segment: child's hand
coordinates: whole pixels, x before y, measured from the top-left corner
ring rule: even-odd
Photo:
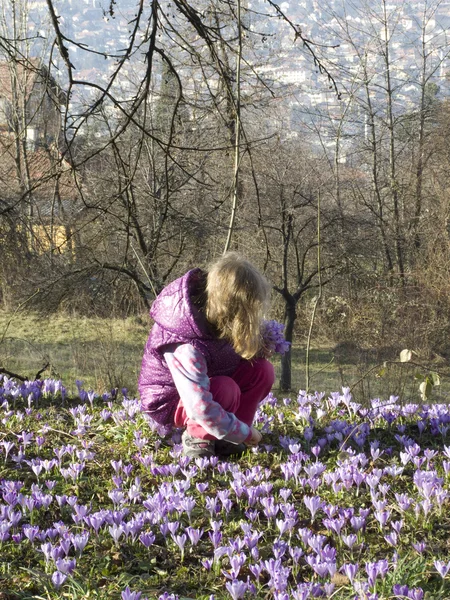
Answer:
[[[248,446],[254,447],[257,446],[262,439],[262,435],[256,428],[252,427],[251,428],[251,435],[250,439],[246,440],[245,443]]]

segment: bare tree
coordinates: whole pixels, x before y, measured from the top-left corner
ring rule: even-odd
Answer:
[[[342,266],[342,257],[336,254],[331,243],[339,226],[339,216],[332,200],[332,176],[324,168],[324,162],[309,156],[306,150],[298,140],[278,140],[268,141],[264,150],[260,149],[260,161],[270,154],[272,159],[270,164],[265,164],[259,175],[260,192],[262,196],[260,221],[255,220],[255,215],[246,214],[247,221],[240,220],[241,231],[239,236],[240,244],[246,248],[252,247],[252,253],[256,254],[255,243],[260,246],[260,260],[281,299],[286,340],[292,343],[295,339],[294,330],[300,302],[312,291],[318,288],[321,274],[323,285],[327,285]],[[284,390],[291,390],[291,373],[292,353],[290,349],[281,359],[280,387]],[[319,267],[317,260],[317,217],[319,192],[324,198],[321,204],[322,262]],[[251,242],[247,241],[251,222],[257,235]]]

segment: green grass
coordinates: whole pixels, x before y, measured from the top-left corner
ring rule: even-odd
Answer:
[[[151,323],[147,316],[118,319],[87,318],[68,315],[55,315],[45,318],[35,314],[13,314],[0,311],[0,366],[12,372],[32,378],[44,365],[49,364],[43,375],[62,379],[73,393],[76,379],[84,381],[85,387],[103,391],[113,388],[127,387],[132,394],[136,393],[142,353]],[[339,362],[335,359],[331,345],[312,348],[310,352],[310,388],[326,391],[337,390],[344,386],[350,387],[357,401],[365,402],[374,397],[385,398],[395,394],[405,401],[419,400],[418,383],[413,376],[422,369],[414,365],[388,365],[380,377],[381,368],[372,370],[377,363],[363,354],[355,360],[355,356],[341,354]],[[292,360],[292,394],[306,387],[306,352],[304,348],[294,346]],[[442,385],[433,391],[433,400],[447,401],[450,391],[445,371]],[[279,390],[280,359],[276,356],[273,360],[277,375],[275,391]]]
[[[66,315],[56,315],[45,318],[37,315],[29,314],[10,315],[10,313],[0,312],[0,366],[20,375],[32,377],[45,365],[50,364],[43,375],[63,379],[72,390],[76,379],[84,380],[86,387],[105,390],[115,387],[129,387],[131,392],[135,393],[142,355],[150,324],[146,318],[111,319],[85,318]]]
[[[75,380],[84,380],[85,386],[100,390],[126,386],[131,392],[135,392],[144,347],[151,321],[145,316],[141,318],[115,319],[85,318],[67,315],[54,315],[46,318],[33,314],[15,314],[0,312],[0,366],[18,374],[33,377],[45,364],[51,363],[43,375],[60,378],[73,389]],[[322,389],[338,389],[341,384],[341,378],[332,359],[331,348],[311,351],[311,371],[317,373],[312,382]],[[305,387],[305,350],[295,349],[293,354],[292,385],[293,391]],[[279,357],[274,357],[274,363],[279,377]]]
[[[371,399],[377,397],[384,399],[397,395],[402,402],[417,402],[421,400],[417,375],[426,375],[432,371],[438,371],[441,377],[441,385],[434,388],[431,395],[434,401],[448,401],[450,397],[449,366],[423,362],[399,363],[397,357],[393,357],[385,363],[382,359],[377,360],[363,352],[355,359],[354,353],[341,354],[339,361],[334,355],[333,350],[331,346],[310,349],[310,390],[330,391],[347,387],[351,388],[355,400],[365,404]],[[292,351],[292,389],[294,393],[298,390],[306,389],[306,349],[294,347]],[[279,357],[274,360],[278,379],[280,371]]]

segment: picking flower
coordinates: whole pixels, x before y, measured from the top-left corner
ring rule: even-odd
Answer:
[[[252,425],[259,404],[269,393],[274,381],[274,370],[272,364],[260,355],[264,350],[261,334],[265,330],[270,346],[281,349],[279,327],[273,324],[264,328],[263,315],[268,305],[270,288],[266,279],[252,264],[236,253],[230,251],[211,265],[208,270],[194,269],[168,285],[153,302],[150,314],[154,321],[145,349],[139,381],[139,390],[144,411],[160,425],[185,428],[182,438],[184,454],[193,457],[241,454],[247,446],[257,446],[263,435]]]

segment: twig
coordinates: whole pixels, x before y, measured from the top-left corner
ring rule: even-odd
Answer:
[[[235,109],[236,113],[235,122],[234,167],[233,191],[231,215],[224,252],[226,252],[230,249],[231,239],[233,233],[238,199],[239,176],[240,162],[241,158],[240,153],[241,116],[241,70],[242,48],[242,33],[241,10],[241,1],[237,0],[237,17],[238,39],[236,74],[236,96]]]
[[[5,338],[7,332],[12,321],[14,317],[21,308],[26,304],[36,295],[41,291],[38,288],[35,292],[20,304],[18,306],[14,311],[9,320],[6,326],[0,339],[0,345],[2,344]]]
[[[48,361],[36,374],[34,377],[34,380],[40,379],[41,374],[50,366],[50,363]]]
[[[0,373],[7,375],[12,378],[17,379],[21,381],[27,381],[28,378],[15,373],[8,370],[2,367],[0,367]]]
[[[320,244],[321,240],[320,235],[321,231],[320,226],[320,193],[319,191],[317,202],[317,260],[318,292],[311,317],[306,348],[306,364],[305,383],[306,391],[309,391],[310,378],[309,373],[310,362],[309,357],[312,334],[317,308],[322,296],[321,262],[321,256],[320,252],[321,248]]]
[[[325,365],[317,371],[310,377],[310,381],[312,381],[312,379],[321,373],[334,362],[334,357],[332,357],[332,359]]]
[[[71,437],[71,438],[78,439],[76,435],[75,437],[74,435],[67,432],[50,427],[46,427],[46,431],[50,431],[54,432]]]
[[[388,364],[387,361],[382,362],[384,363],[380,363],[372,367],[363,374],[361,378],[351,385],[349,389],[351,393],[352,392],[354,388],[366,378],[369,374],[378,369],[379,369],[385,365],[383,364]],[[404,363],[390,362],[388,363],[391,364],[406,364]]]
[[[438,371],[430,367],[425,366],[415,362],[409,361],[391,361],[387,360],[379,363],[372,367],[368,370],[354,383],[349,388],[350,392],[370,374],[370,373],[387,365],[410,365],[424,369],[431,372],[432,371],[436,373],[441,377],[443,375]]]
[[[34,378],[26,377],[28,376],[23,376],[8,370],[2,367],[0,367],[0,373],[7,375],[12,378],[17,379],[21,381],[27,381],[40,379],[41,375],[50,365],[50,363],[46,363],[36,374]]]
[[[156,291],[152,281],[143,264],[142,261],[139,256],[132,243],[130,243],[130,246],[147,278],[147,279],[155,297],[158,295]]]

